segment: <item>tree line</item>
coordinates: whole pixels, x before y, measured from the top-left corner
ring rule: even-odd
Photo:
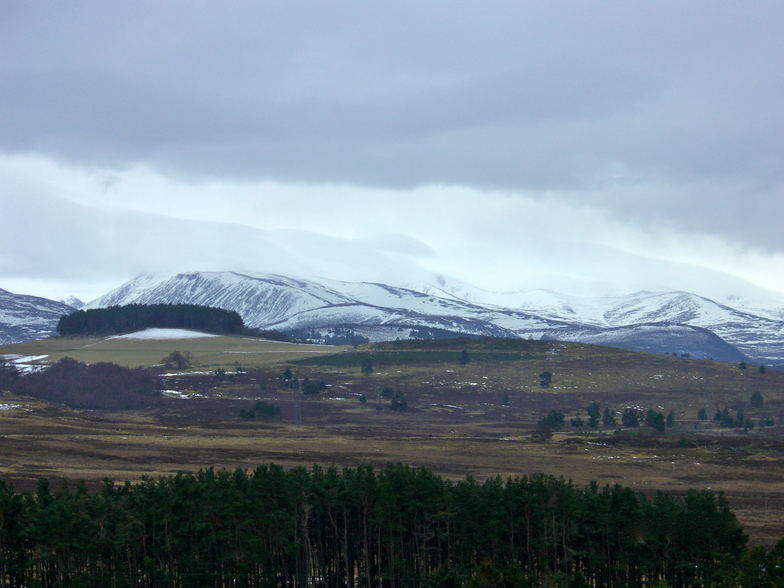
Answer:
[[[313,585],[326,587],[503,586],[651,586],[666,582],[670,587],[731,585],[746,561],[750,575],[763,573],[750,557],[775,558],[775,552],[746,552],[746,537],[722,495],[691,489],[682,499],[662,492],[651,498],[623,486],[576,485],[562,478],[540,475],[511,478],[447,480],[426,470],[391,463],[378,471],[371,467],[292,469],[267,464],[252,470],[201,470],[117,485],[107,479],[99,492],[89,493],[84,483],[52,490],[47,480],[41,479],[36,492],[18,492],[0,480],[0,586],[55,586],[280,587]]]
[[[57,331],[60,335],[116,334],[132,332],[148,328],[170,328],[193,329],[219,334],[240,334],[246,330],[241,316],[237,312],[218,308],[187,304],[157,304],[151,305],[131,304],[98,309],[78,310],[68,315],[64,315],[58,320]]]

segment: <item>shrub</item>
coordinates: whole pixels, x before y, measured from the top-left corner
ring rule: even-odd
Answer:
[[[564,415],[562,411],[553,409],[547,416],[540,420],[539,425],[545,425],[554,430],[562,428],[564,421]]]
[[[394,395],[391,402],[390,407],[393,411],[402,412],[408,410],[408,405],[405,397],[399,389]]]
[[[162,360],[166,369],[178,369],[176,370],[186,369],[192,367],[192,360],[190,354],[177,351],[173,351]]]
[[[317,394],[322,391],[326,389],[326,385],[325,381],[321,380],[315,381],[310,381],[308,377],[303,379],[301,387],[303,394],[308,395],[312,395]]]

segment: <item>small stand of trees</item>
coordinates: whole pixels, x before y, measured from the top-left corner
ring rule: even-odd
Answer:
[[[391,400],[389,407],[394,411],[401,412],[408,410],[408,403],[403,393],[399,389],[395,390],[394,388],[387,386],[382,389],[381,394],[382,398]]]
[[[306,376],[302,381],[301,385],[302,393],[305,395],[313,395],[317,394],[322,391],[326,390],[326,382],[323,380],[316,380],[312,381]]]
[[[735,416],[732,416],[727,406],[722,410],[717,410],[714,416],[714,421],[720,424],[720,426],[730,428],[740,428],[751,429],[755,426],[753,420],[746,415],[742,408],[737,409]]]
[[[328,387],[324,380],[311,380],[306,376],[301,382],[298,377],[294,375],[290,367],[287,366],[284,371],[278,379],[279,383],[281,387],[287,387],[293,389],[301,389],[303,395],[315,395],[323,391]]]
[[[240,412],[240,417],[244,419],[254,419],[258,417],[269,418],[279,415],[281,412],[280,406],[268,403],[264,401],[257,401],[254,405],[252,409],[242,409]]]
[[[242,319],[238,312],[204,306],[185,304],[160,304],[152,305],[132,304],[98,309],[78,310],[68,315],[64,315],[58,320],[57,331],[60,335],[86,335],[93,334],[104,335],[126,333],[151,328],[171,328],[192,329],[219,334],[238,334],[246,330]]]
[[[10,391],[15,394],[33,397],[37,399],[60,404],[76,409],[101,410],[124,410],[145,408],[158,397],[158,382],[151,372],[142,368],[132,369],[106,362],[88,365],[66,356],[45,370],[28,374],[11,381],[9,387]]]

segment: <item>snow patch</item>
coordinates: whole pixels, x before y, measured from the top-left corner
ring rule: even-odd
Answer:
[[[45,369],[47,366],[38,362],[48,359],[48,355],[25,356],[14,354],[0,356],[4,360],[14,365],[19,372],[23,374],[27,374]]]
[[[130,339],[153,340],[187,339],[191,339],[209,337],[216,337],[218,335],[183,329],[155,328],[149,328],[138,332],[110,337],[109,339]]]
[[[161,394],[169,397],[173,397],[183,399],[187,399],[197,397],[203,397],[203,394],[192,393],[190,394],[179,391],[171,390],[162,390]]]

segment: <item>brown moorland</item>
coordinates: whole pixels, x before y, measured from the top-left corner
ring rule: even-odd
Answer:
[[[573,343],[514,340],[399,342],[344,348],[288,345],[231,336],[178,340],[57,339],[0,347],[0,354],[38,356],[37,362],[55,361],[66,354],[84,362],[111,361],[131,366],[159,364],[170,351],[181,351],[192,359],[192,367],[176,372],[160,370],[162,395],[149,410],[114,412],[79,411],[5,393],[0,399],[0,476],[21,489],[32,489],[39,477],[81,479],[96,488],[104,477],[119,481],[210,467],[249,468],[269,461],[286,466],[382,464],[392,461],[426,467],[446,477],[520,476],[535,473],[563,476],[580,483],[624,484],[649,494],[660,490],[680,494],[692,487],[724,492],[753,542],[771,545],[784,535],[784,373],[710,361],[654,355]],[[661,434],[649,427],[621,428],[621,414],[628,408],[674,414],[676,424]],[[591,402],[610,409],[619,424],[588,428],[586,408]],[[551,437],[533,435],[540,420],[553,410],[564,412],[565,424]],[[712,416],[726,407],[733,416],[740,408],[756,426],[750,429],[719,425]],[[281,407],[280,415],[246,418],[258,401]],[[396,412],[383,392],[386,387],[403,395],[409,409]],[[314,394],[302,395],[305,377],[311,383],[323,381],[326,389]],[[764,400],[761,407],[751,406],[750,397],[759,391]],[[550,386],[542,387],[540,373],[552,373]],[[468,364],[460,364],[461,350],[467,350]],[[699,409],[706,409],[709,420],[698,419]],[[363,361],[369,360],[373,369],[362,371]],[[775,424],[760,428],[761,419]],[[570,423],[579,417],[582,428]],[[283,379],[287,367],[293,377]]]

